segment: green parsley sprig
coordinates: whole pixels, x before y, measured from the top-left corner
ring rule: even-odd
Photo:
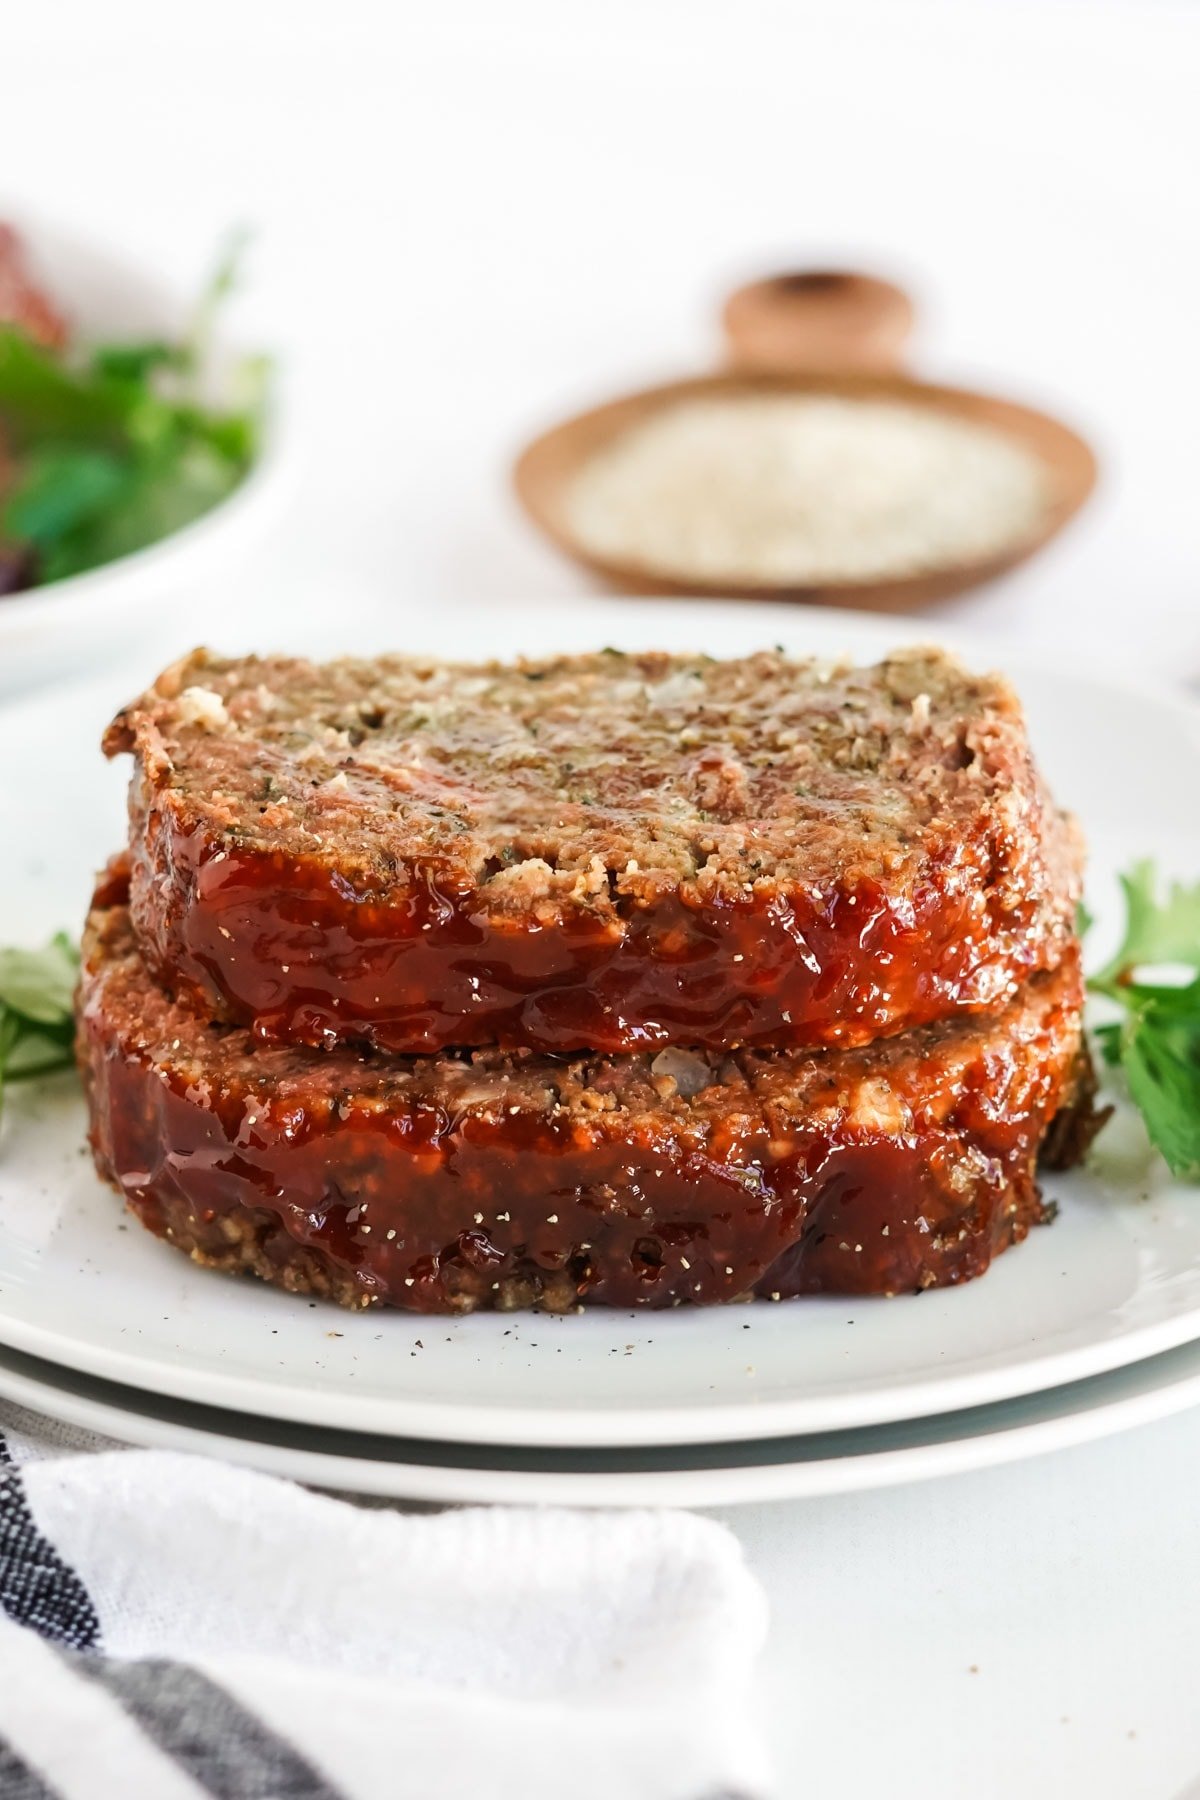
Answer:
[[[79,954],[65,933],[59,932],[42,950],[0,949],[0,1111],[2,1111],[6,1085],[71,1066],[73,1059],[74,1025],[73,1000],[79,965]]]
[[[1171,884],[1161,899],[1154,862],[1144,859],[1119,878],[1127,907],[1123,940],[1109,962],[1088,980],[1088,989],[1120,1007],[1122,1017],[1098,1027],[1097,1035],[1106,1063],[1122,1069],[1150,1137],[1176,1176],[1200,1181],[1200,885]]]

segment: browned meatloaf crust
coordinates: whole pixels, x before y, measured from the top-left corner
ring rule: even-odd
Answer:
[[[1029,972],[1056,965],[1070,939],[1079,881],[1075,831],[1054,812],[1032,763],[1018,701],[1001,678],[972,676],[940,652],[924,650],[858,670],[762,654],[734,661],[611,652],[512,665],[450,665],[391,657],[318,665],[281,658],[229,661],[199,651],[171,669],[109,728],[106,750],[135,752],[131,813],[134,918],[148,962],[159,979],[272,1041],[364,1041],[410,1054],[488,1042],[550,1050],[851,1044],[1006,999]]]
[[[1038,1148],[1055,1116],[1087,1100],[1080,1032],[1081,988],[1077,954],[1029,981],[995,1017],[963,1016],[864,1048],[843,1051],[549,1055],[493,1049],[412,1059],[365,1051],[260,1045],[243,1028],[206,1026],[152,982],[138,954],[126,906],[97,904],[85,935],[79,1043],[97,1165],[143,1222],[202,1262],[359,1306],[380,1302],[433,1313],[492,1307],[665,1304],[827,1292],[887,1294],[969,1279],[1045,1215],[1034,1177]]]

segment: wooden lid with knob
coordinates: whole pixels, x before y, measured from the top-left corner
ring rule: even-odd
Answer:
[[[854,271],[812,269],[774,275],[738,289],[726,301],[722,317],[731,367],[743,370],[781,372],[894,371],[901,368],[915,316],[913,302],[902,289],[882,279]]]

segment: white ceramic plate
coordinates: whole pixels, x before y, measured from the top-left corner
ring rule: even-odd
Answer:
[[[1200,1336],[1200,1193],[1172,1187],[1131,1128],[1111,1132],[1094,1171],[1050,1182],[1062,1214],[971,1286],[890,1301],[819,1301],[652,1315],[488,1316],[456,1321],[342,1313],[200,1271],[140,1231],[94,1178],[82,1147],[82,1110],[66,1079],[56,1088],[14,1093],[0,1164],[0,1342],[71,1367],[165,1395],[306,1423],[447,1441],[554,1446],[707,1443],[864,1426],[984,1404],[1087,1377]],[[1113,867],[1150,852],[1180,876],[1200,872],[1200,714],[1183,703],[1096,677],[1043,670],[1006,657],[1027,701],[1038,750],[1061,798],[1081,812],[1095,847],[1092,903],[1113,922]],[[86,903],[89,873],[119,841],[122,771],[104,768],[94,748],[100,727],[124,691],[108,682],[17,704],[0,714],[0,839],[9,849],[0,909],[0,941],[36,940],[54,925],[77,923]],[[915,631],[887,622],[773,609],[624,606],[546,617],[518,613],[470,626],[472,650],[572,647],[602,641],[690,643],[724,653],[780,639],[798,650],[851,649],[865,656]],[[439,621],[404,620],[405,643],[416,650],[436,645]],[[359,649],[352,627],[341,621],[341,643]]]
[[[1192,1343],[1090,1379],[984,1407],[858,1429],[730,1443],[627,1450],[587,1447],[564,1451],[446,1443],[325,1429],[145,1394],[0,1348],[0,1395],[45,1415],[128,1443],[208,1455],[318,1487],[421,1503],[714,1506],[802,1498],[886,1487],[994,1466],[1084,1443],[1200,1405],[1200,1345]]]
[[[257,462],[234,492],[200,519],[157,543],[87,573],[20,594],[0,597],[0,694],[86,667],[97,649],[110,655],[115,641],[132,640],[149,612],[158,619],[179,588],[205,580],[243,554],[274,520],[288,483],[280,407],[275,395]],[[14,221],[28,250],[31,266],[84,342],[133,340],[171,334],[185,322],[186,305],[150,276],[97,247],[41,223],[18,218]]]

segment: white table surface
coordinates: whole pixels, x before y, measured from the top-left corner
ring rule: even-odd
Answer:
[[[593,590],[523,526],[504,485],[508,457],[533,429],[593,398],[712,362],[718,298],[740,278],[798,261],[865,261],[910,281],[923,303],[915,360],[923,371],[1040,400],[1081,424],[1103,452],[1106,482],[1086,517],[1033,566],[952,609],[987,632],[1185,677],[1200,674],[1197,394],[1200,279],[1195,183],[1200,160],[1200,8],[1154,1],[958,0],[946,5],[689,0],[465,0],[441,8],[394,0],[305,3],[48,0],[5,16],[0,198],[108,239],[182,284],[199,280],[210,244],[235,219],[260,227],[242,329],[280,348],[307,460],[285,529],[251,561],[149,633],[132,660],[143,672],[198,638],[230,646],[279,639],[291,616],[326,613],[402,647],[406,615],[438,608],[452,646],[469,649],[471,611],[534,596],[549,607]],[[775,1618],[762,1695],[788,1795],[1179,1800],[1199,1780],[1200,1414],[1022,1466],[871,1495],[729,1513],[768,1589]]]

